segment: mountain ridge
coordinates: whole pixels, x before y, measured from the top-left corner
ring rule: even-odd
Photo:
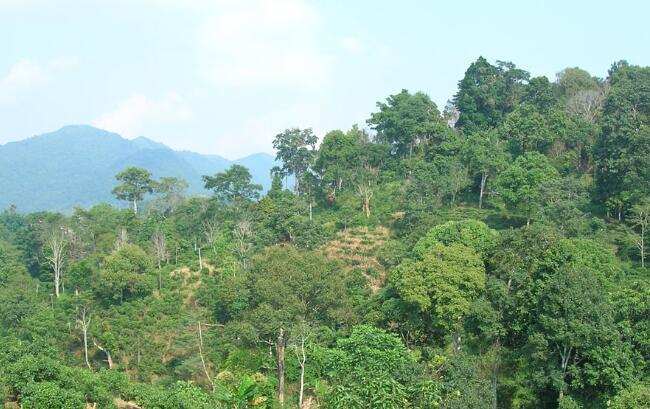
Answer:
[[[69,211],[77,206],[86,207],[103,202],[118,203],[112,196],[111,191],[116,182],[113,176],[127,166],[138,166],[148,169],[154,177],[171,176],[185,179],[189,185],[188,194],[208,194],[203,188],[201,176],[223,171],[233,164],[241,164],[249,168],[255,182],[261,184],[266,191],[270,185],[270,170],[275,164],[274,157],[265,153],[255,153],[236,160],[229,160],[218,155],[207,155],[189,151],[177,151],[161,143],[142,136],[132,139],[127,139],[118,134],[87,125],[67,125],[55,131],[33,136],[20,141],[8,142],[0,147],[0,210],[14,204],[21,213],[45,210],[56,211]]]

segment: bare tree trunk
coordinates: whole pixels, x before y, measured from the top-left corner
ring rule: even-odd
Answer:
[[[106,356],[106,360],[109,367],[109,369],[113,369],[114,365],[111,355],[109,350],[96,343],[96,341],[93,341],[94,345],[103,352]]]
[[[241,262],[244,270],[248,269],[247,268],[247,255],[252,246],[252,245],[249,241],[253,234],[252,229],[251,223],[247,220],[241,220],[235,227],[233,234],[237,242],[236,252],[237,252]]]
[[[155,257],[157,261],[158,271],[158,285],[160,291],[162,288],[162,275],[161,271],[162,261],[168,260],[169,256],[166,245],[165,237],[161,230],[157,229],[154,233],[151,240],[153,245],[154,253]]]
[[[285,396],[285,343],[284,330],[280,328],[276,344],[277,365],[278,383],[278,400],[281,406],[284,406]]]
[[[126,229],[125,228],[121,228],[117,238],[116,237],[115,246],[115,250],[118,251],[122,249],[128,242],[128,233]]]
[[[138,209],[137,200],[134,199],[133,202],[133,210],[136,215],[138,213]]]
[[[305,338],[303,335],[301,338],[299,363],[301,371],[300,372],[299,400],[299,407],[302,408],[304,399],[304,383],[305,365],[306,361],[305,344]]]
[[[88,347],[88,330],[91,320],[91,318],[86,308],[83,306],[80,312],[80,315],[77,319],[77,324],[82,331],[84,348],[84,355],[86,366],[90,369],[92,369],[89,362]]]
[[[206,376],[211,385],[212,389],[213,393],[215,389],[215,386],[211,376],[210,375],[207,367],[205,361],[203,353],[203,345],[202,328],[200,320],[198,323],[199,347],[199,351],[200,357],[202,364],[203,369]]]
[[[479,203],[479,209],[483,208],[482,207],[484,192],[485,187],[487,178],[487,172],[484,171],[481,176],[480,188]]]
[[[454,353],[459,353],[461,349],[461,337],[459,332],[455,331],[452,335],[452,346]]]
[[[65,251],[67,245],[64,234],[61,230],[56,230],[51,233],[47,243],[49,249],[52,254],[45,256],[52,268],[54,276],[53,278],[54,284],[55,294],[57,298],[60,296],[62,285],[62,278],[63,266],[65,259]]]
[[[641,263],[641,267],[644,268],[645,266],[645,247],[643,233],[642,234],[635,243],[638,248],[640,252]]]
[[[558,399],[558,403],[561,402],[564,396],[565,380],[566,372],[573,348],[565,346],[559,351],[561,359],[561,382]]]

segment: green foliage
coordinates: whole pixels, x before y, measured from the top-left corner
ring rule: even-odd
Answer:
[[[103,299],[117,301],[121,302],[128,299],[148,294],[152,288],[152,284],[150,278],[147,273],[152,270],[152,264],[148,256],[142,249],[135,245],[127,244],[124,247],[107,256],[99,273],[98,281],[95,288],[96,293]]]
[[[121,184],[115,187],[112,192],[118,200],[125,200],[133,203],[134,210],[137,214],[137,202],[142,201],[144,197],[147,193],[152,193],[154,188],[154,183],[148,170],[135,167],[129,167],[116,175],[116,178]]]
[[[438,244],[448,245],[455,244],[461,244],[473,250],[483,257],[489,256],[495,248],[497,244],[498,233],[490,228],[483,222],[476,220],[469,219],[461,221],[451,221],[433,228],[422,238],[417,242],[413,250],[421,258]]]
[[[331,351],[333,371],[332,380],[332,387],[327,397],[327,407],[336,408],[340,407],[361,408],[402,408],[408,406],[409,398],[408,381],[415,369],[415,362],[402,343],[398,338],[381,330],[365,325],[353,327],[350,337],[337,340],[336,349]]]
[[[376,104],[380,111],[372,114],[367,123],[377,131],[377,142],[390,145],[395,154],[402,157],[412,154],[416,144],[425,141],[435,141],[438,135],[446,131],[437,107],[426,94],[419,92],[412,95],[407,90],[403,90],[399,93],[388,97],[385,103],[381,102]]]
[[[517,68],[512,63],[498,62],[496,66],[492,65],[484,57],[479,57],[467,70],[463,79],[459,82],[458,91],[454,98],[454,104],[460,112],[457,125],[468,132],[480,131],[496,127],[502,122],[506,114],[512,110],[523,93],[523,82],[527,80],[530,74]]]
[[[202,176],[205,183],[205,188],[209,190],[213,190],[216,198],[225,203],[229,203],[248,202],[259,198],[259,193],[262,189],[261,185],[251,183],[252,177],[248,169],[240,165],[232,165],[230,168],[223,172],[218,173],[214,176]]]
[[[277,153],[276,158],[282,162],[282,166],[274,171],[275,173],[284,177],[293,175],[295,179],[295,191],[299,191],[303,177],[310,167],[315,154],[315,146],[318,140],[311,128],[303,129],[293,128],[288,129],[274,137],[273,146]]]
[[[271,190],[263,198],[252,174],[239,164],[204,180],[215,197],[185,197],[183,180],[168,176],[154,182],[146,169],[122,172],[117,193],[136,204],[154,189],[155,196],[139,213],[105,204],[64,214],[45,212],[22,215],[14,207],[0,213],[0,392],[8,407],[189,408],[296,408],[302,395],[303,406],[365,408],[578,408],[591,409],[648,407],[650,284],[646,262],[648,217],[647,160],[647,69],[617,62],[604,82],[575,67],[562,71],[554,84],[543,77],[533,78],[510,63],[491,64],[481,58],[470,66],[443,118],[426,94],[403,91],[382,101],[367,123],[376,131],[373,141],[363,129],[327,132],[320,147],[311,129],[289,129],[274,138],[279,160]],[[65,242],[60,295],[53,294],[50,236],[55,230]],[[293,192],[282,185],[295,183]]]
[[[80,409],[85,408],[85,402],[82,394],[78,392],[63,389],[54,383],[50,382],[40,382],[27,385],[22,392],[21,406],[27,409]]]
[[[502,201],[508,209],[521,214],[529,221],[538,214],[543,206],[542,188],[545,183],[553,181],[559,177],[557,170],[553,167],[548,158],[541,154],[536,152],[531,152],[518,157],[510,166],[499,175],[496,181],[496,188],[499,195],[497,200]]]
[[[447,246],[437,243],[423,253],[420,260],[404,262],[393,271],[390,278],[391,283],[402,299],[407,303],[412,304],[422,313],[429,315],[434,322],[436,326],[447,332],[452,332],[458,330],[465,315],[469,312],[472,302],[480,293],[485,285],[485,269],[480,257],[473,249],[462,244],[454,243]]]
[[[609,78],[610,87],[605,100],[601,122],[602,131],[597,141],[595,154],[597,169],[597,186],[600,200],[606,203],[621,219],[621,214],[633,204],[650,194],[650,83],[650,68],[646,67],[631,66],[624,61],[611,66]]]
[[[644,408],[650,407],[650,388],[647,384],[639,383],[627,388],[618,393],[609,403],[608,407],[612,409],[621,409]]]

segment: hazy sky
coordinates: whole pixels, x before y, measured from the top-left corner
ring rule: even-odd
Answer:
[[[650,65],[650,1],[424,1],[352,0],[348,1],[270,0],[0,0],[0,144],[56,129],[67,124],[91,124],[132,137],[143,135],[173,147],[234,157],[260,151],[271,152],[272,136],[290,126],[313,127],[319,136],[333,128],[347,129],[356,122],[363,125],[378,101],[403,88],[425,91],[442,108],[470,63],[482,54],[491,61],[508,59],[535,75],[546,75],[553,80],[557,72],[568,66],[579,66],[598,76],[604,76],[612,62],[623,59],[637,65]]]

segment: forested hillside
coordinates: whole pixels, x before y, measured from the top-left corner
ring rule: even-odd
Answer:
[[[202,178],[212,197],[191,197],[182,179],[156,176],[140,166],[117,170],[113,193],[127,208],[105,204],[76,209],[70,216],[47,212],[20,214],[9,207],[0,216],[0,385],[6,406],[28,408],[510,408],[615,409],[650,408],[650,275],[647,238],[650,219],[650,68],[616,62],[602,80],[579,68],[566,68],[553,79],[534,77],[514,64],[477,59],[468,68],[449,104],[441,109],[424,93],[403,90],[379,102],[366,124],[317,136],[309,129],[289,129],[274,137],[279,166],[273,169],[273,185],[264,197],[245,166],[237,165]]]
[[[175,177],[184,179],[188,184],[188,194],[206,195],[200,176],[224,170],[233,164],[242,164],[250,168],[254,181],[263,185],[265,191],[269,188],[271,180],[269,171],[275,164],[272,156],[265,154],[256,154],[232,161],[216,155],[207,155],[186,151],[175,151],[165,145],[143,137],[128,140],[115,133],[84,125],[64,126],[56,131],[0,146],[0,209],[14,205],[20,213],[46,210],[70,213],[75,206],[86,207],[101,203],[117,204],[111,193],[115,174],[127,166],[136,166],[145,168],[158,177]]]

